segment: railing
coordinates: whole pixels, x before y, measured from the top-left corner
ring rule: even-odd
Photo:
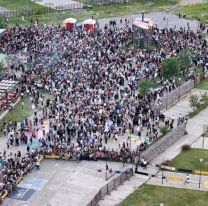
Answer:
[[[0,15],[5,17],[22,16],[39,15],[43,14],[59,12],[68,10],[75,11],[73,10],[83,9],[83,4],[81,3],[74,3],[76,4],[60,5],[56,6],[52,6],[46,7],[48,6],[37,8],[28,8],[16,10],[4,11],[0,11]]]
[[[110,194],[111,191],[115,190],[118,186],[123,184],[125,182],[123,181],[129,180],[132,175],[133,177],[133,169],[127,169],[125,172],[120,175],[104,186],[103,186],[99,191],[87,205],[88,206],[96,206],[101,199],[103,199],[104,196],[108,194]]]
[[[80,9],[88,9],[93,7],[91,6],[103,5],[122,4],[126,4],[134,2],[141,2],[141,0],[82,0],[82,2],[78,2],[74,4],[61,5],[53,6],[54,5],[45,6],[34,8],[24,8],[17,10],[1,10],[0,12],[0,16],[8,17],[19,16],[40,15],[43,14],[59,12],[63,11],[68,10],[74,11]]]
[[[186,129],[186,124],[180,124],[180,125],[173,129],[164,136],[159,139],[153,143],[144,151],[140,154],[139,159],[144,159],[148,162],[150,162],[155,158],[157,157],[164,152],[178,140],[185,135]]]
[[[184,97],[186,94],[190,93],[194,86],[194,80],[188,80],[188,81],[184,83],[175,89],[170,92],[165,93],[162,97],[160,101],[162,102],[157,106],[154,106],[160,110],[162,110],[167,109],[175,104],[180,101],[180,99]]]

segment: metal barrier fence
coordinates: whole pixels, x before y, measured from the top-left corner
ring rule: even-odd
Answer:
[[[186,94],[190,93],[194,86],[194,80],[188,80],[188,81],[184,83],[174,90],[170,92],[168,92],[163,95],[161,99],[161,102],[158,107],[160,110],[167,109],[175,104],[180,101],[180,99],[186,95]]]
[[[80,2],[73,4],[62,5],[54,6],[45,6],[34,8],[24,8],[17,10],[13,10],[3,11],[5,10],[0,11],[0,16],[8,17],[19,16],[42,15],[41,14],[53,13],[61,11],[69,10],[74,11],[72,10],[83,9],[92,8],[92,6],[101,5],[123,4],[126,4],[134,2],[141,2],[141,0],[82,0],[82,3]]]
[[[85,4],[90,5],[88,4],[93,5],[104,5],[119,4],[126,4],[134,2],[138,2],[142,3],[144,1],[140,0],[83,0],[82,2]]]
[[[173,129],[164,136],[160,138],[151,144],[150,145],[146,150],[141,153],[139,158],[142,159],[142,158],[146,160],[148,162],[150,162],[155,158],[164,152],[172,145],[178,140],[182,137],[183,137],[186,131],[186,125],[184,124],[182,124]]]
[[[64,5],[54,6],[47,7],[29,8],[25,8],[17,10],[4,11],[0,11],[0,15],[5,17],[22,16],[39,15],[43,14],[59,12],[69,10],[73,11],[76,10],[83,9],[83,3],[77,3],[73,4]]]
[[[132,175],[133,177],[133,169],[127,169],[125,172],[120,175],[104,186],[99,190],[99,191],[87,205],[88,206],[96,206],[98,203],[105,195],[110,194],[111,191],[116,189],[118,186],[123,184],[125,182],[123,181],[129,180]]]

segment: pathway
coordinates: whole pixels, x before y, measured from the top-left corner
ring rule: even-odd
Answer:
[[[176,143],[167,150],[152,161],[152,164],[159,164],[163,162],[165,160],[171,160],[177,156],[181,151],[181,147],[185,144],[191,145],[200,137],[204,130],[204,124],[208,122],[208,108],[207,108],[201,112],[196,116],[193,118],[188,120],[187,129],[188,134],[179,139]],[[190,95],[189,95],[184,99],[182,100],[174,106],[164,112],[166,116],[171,117],[173,115],[176,117],[180,114],[185,115],[192,111],[192,109],[190,106],[189,99]],[[205,91],[203,90],[194,89],[191,94],[199,94]]]
[[[149,180],[149,176],[147,175],[138,174],[134,174],[133,178],[132,176],[129,181],[125,181],[123,186],[119,186],[117,189],[117,190],[112,191],[110,195],[105,196],[103,200],[99,201],[99,206],[112,206],[119,205],[120,201],[121,202],[137,189],[144,184]],[[138,167],[138,169],[137,171],[141,173],[145,173],[150,175],[156,175],[158,172],[158,168],[153,166],[148,165],[147,169],[141,168],[143,167]]]
[[[204,149],[208,150],[208,137],[201,137],[195,141],[192,145],[191,147],[194,148],[200,149]]]
[[[123,187],[121,184],[118,189],[111,192],[111,194],[104,197],[104,200],[102,200],[99,202],[99,206],[110,206],[119,205],[119,204],[122,200],[126,198],[132,193],[139,187],[146,183],[148,180],[149,179],[148,176],[141,175],[137,174],[134,175],[134,176],[130,178],[130,181],[125,181]]]
[[[189,174],[190,180],[190,182],[186,184],[185,185],[186,173],[180,173],[170,172],[164,171],[163,174],[166,178],[166,180],[165,178],[162,184],[162,173],[163,172],[158,173],[158,175],[154,177],[153,177],[149,180],[148,180],[147,184],[162,186],[180,188],[186,189],[199,190],[208,191],[208,185],[207,176],[203,175],[201,175],[200,187],[199,189],[199,185],[200,175],[197,175]]]
[[[187,126],[188,135],[186,135],[176,142],[175,144],[162,154],[152,161],[152,164],[159,164],[165,159],[171,160],[181,152],[181,146],[185,144],[191,144],[199,138],[203,132],[204,122],[207,121],[208,123],[208,108],[207,108],[192,119],[189,119]],[[130,182],[125,183],[127,190],[120,186],[117,191],[112,192],[111,196],[107,196],[101,201],[99,203],[100,206],[115,205],[119,204],[123,200],[129,195],[133,192],[140,186],[142,185],[141,180],[143,184],[147,181],[148,177],[146,176],[136,175],[136,177],[130,179]],[[168,176],[174,180],[174,177],[176,177],[175,179],[181,181],[172,181],[164,182],[164,186],[176,187],[183,188],[194,189],[198,189],[198,185],[199,175],[190,175],[190,179],[194,180],[193,182],[187,185],[184,185],[184,179],[186,174],[165,172],[165,175]],[[192,111],[189,101],[190,94],[189,94],[175,105],[164,112],[165,115],[170,118],[174,116],[177,120],[179,114],[185,115]],[[161,172],[155,177],[151,178],[148,182],[148,184],[161,185]],[[203,183],[202,188],[208,192],[208,186],[207,175],[202,178]],[[193,89],[192,94],[200,95],[201,93],[206,92],[203,90]],[[140,168],[138,171],[150,174],[152,173],[148,170],[144,170]],[[137,184],[137,188],[136,189],[134,183],[136,178],[140,178]],[[123,191],[124,195],[120,195]]]

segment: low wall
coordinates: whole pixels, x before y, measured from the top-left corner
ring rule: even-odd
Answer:
[[[140,158],[143,158],[149,162],[151,161],[162,153],[164,152],[171,146],[179,139],[184,135],[186,130],[186,125],[184,124],[182,124],[177,127],[173,129],[164,136],[162,137],[154,143],[151,144],[145,151],[141,153]]]

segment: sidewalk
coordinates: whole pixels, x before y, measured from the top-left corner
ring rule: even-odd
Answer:
[[[208,185],[207,176],[201,175],[200,187],[199,189],[199,185],[200,175],[197,175],[189,174],[190,180],[190,182],[185,184],[186,174],[187,173],[183,173],[169,172],[165,171],[164,170],[163,175],[167,178],[163,180],[163,185],[162,182],[162,172],[159,172],[157,176],[153,177],[149,180],[148,180],[147,184],[153,185],[170,187],[188,189],[197,190],[208,191]]]
[[[99,201],[99,206],[110,206],[118,205],[126,198],[137,189],[144,184],[149,180],[149,176],[154,175],[156,175],[158,172],[158,168],[148,165],[149,166],[145,169],[141,167],[137,167],[139,168],[136,170],[142,174],[136,174],[135,172],[134,176],[131,177],[129,181],[125,181],[123,186],[121,185],[116,189],[118,190],[113,190],[110,195],[106,195],[103,200]],[[142,173],[146,174],[148,175],[143,175]]]
[[[193,118],[188,120],[187,126],[187,130],[188,134],[179,139],[176,143],[169,148],[163,153],[156,158],[150,163],[155,164],[159,164],[163,162],[165,160],[171,160],[177,156],[181,151],[181,147],[185,144],[191,145],[202,135],[204,128],[204,124],[206,123],[207,125],[208,121],[208,108],[207,108],[201,112]],[[190,106],[189,99],[190,95],[189,95],[184,99],[182,100],[174,106],[169,109],[166,111],[164,111],[164,114],[169,117],[172,117],[173,114],[176,118],[181,112],[182,116],[187,114],[193,110]],[[194,89],[192,93],[193,94],[199,94],[203,92],[202,90]]]
[[[104,200],[99,201],[99,206],[112,206],[119,205],[120,202],[126,198],[132,193],[139,187],[144,184],[148,181],[149,177],[147,176],[136,174],[134,176],[130,178],[130,181],[125,181],[123,186],[121,185],[119,186],[117,190],[112,191],[110,195],[106,195],[104,198]]]

